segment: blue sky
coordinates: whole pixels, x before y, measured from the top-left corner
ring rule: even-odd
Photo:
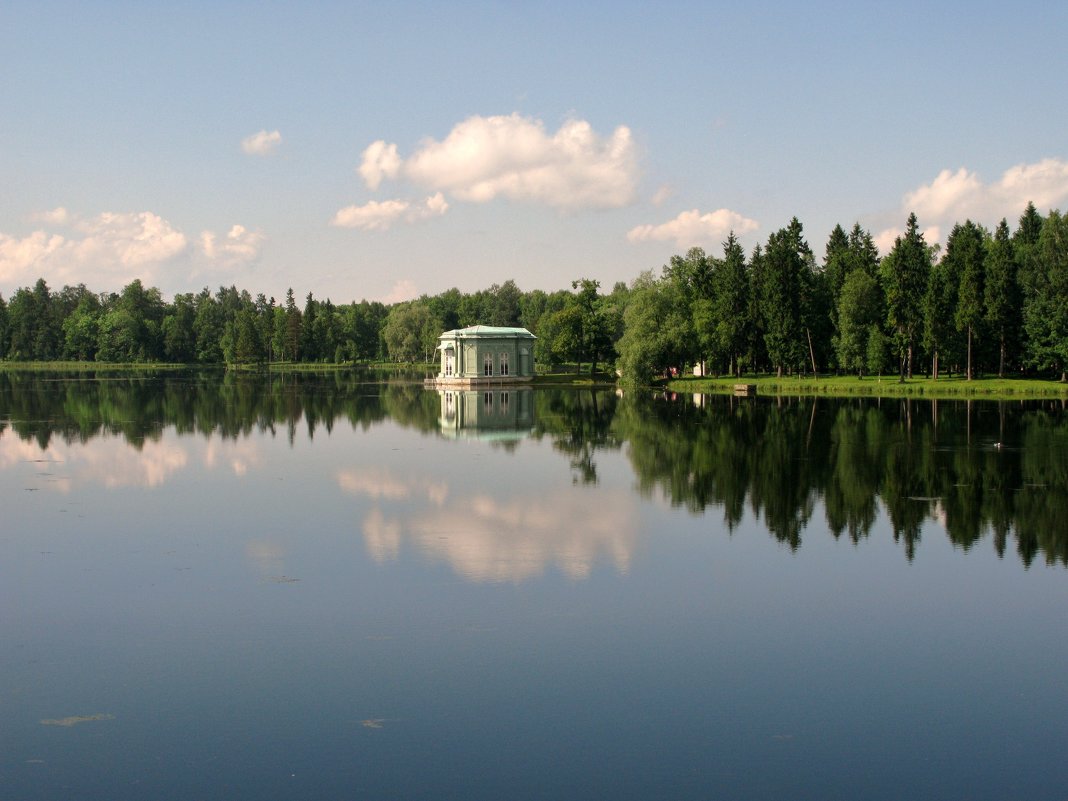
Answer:
[[[287,287],[322,298],[397,300],[456,286],[468,292],[513,278],[524,289],[565,289],[577,277],[627,282],[696,244],[715,254],[732,227],[749,249],[797,215],[818,255],[834,223],[862,222],[885,248],[913,209],[931,241],[943,240],[954,220],[1015,221],[1029,198],[1042,210],[1068,207],[1068,8],[1062,3],[1036,3],[1019,12],[994,3],[876,4],[557,3],[233,4],[9,3],[0,5],[0,294],[45,277],[53,288],[82,281],[96,291],[117,290],[136,277],[171,294],[230,284],[282,298]]]

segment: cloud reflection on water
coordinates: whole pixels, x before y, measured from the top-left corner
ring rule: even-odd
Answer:
[[[182,444],[168,437],[146,440],[135,448],[122,436],[102,435],[87,442],[64,443],[55,439],[42,449],[35,441],[0,435],[0,470],[10,470],[21,464],[33,464],[36,478],[44,488],[62,493],[68,493],[75,484],[116,489],[128,487],[159,488],[191,466],[199,464],[209,471],[221,467],[227,468],[238,478],[245,476],[250,468],[259,466],[261,462],[259,447],[249,439],[237,442],[212,438],[207,441],[199,458],[193,453],[194,441],[185,439]]]
[[[636,511],[633,498],[626,492],[603,491],[594,496],[588,490],[560,489],[524,497],[513,494],[501,500],[486,493],[454,490],[447,482],[417,477],[404,478],[385,469],[341,472],[337,482],[344,492],[367,497],[376,502],[363,519],[362,531],[368,552],[378,562],[396,560],[405,542],[416,548],[423,556],[447,563],[456,573],[473,582],[520,582],[543,574],[552,564],[572,579],[587,579],[598,560],[607,560],[622,574],[629,571],[636,538]],[[391,515],[383,509],[382,502],[399,502]]]
[[[102,436],[89,443],[68,445],[54,441],[42,450],[35,442],[0,436],[0,469],[7,470],[20,463],[35,463],[37,477],[59,479],[47,482],[48,489],[64,493],[70,491],[73,482],[80,484],[98,484],[108,489],[127,487],[155,488],[161,486],[176,473],[187,466],[190,456],[185,448],[166,441],[146,441],[140,449],[134,450],[124,438],[116,436]]]

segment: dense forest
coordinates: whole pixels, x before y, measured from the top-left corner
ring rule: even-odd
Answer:
[[[822,260],[815,256],[796,217],[747,255],[732,232],[718,257],[697,248],[671,258],[658,274],[651,270],[604,293],[599,282],[579,277],[569,290],[523,292],[510,280],[470,294],[455,289],[390,306],[367,300],[338,305],[308,293],[301,307],[290,289],[282,302],[232,287],[177,295],[168,303],[159,291],[135,279],[118,293],[96,293],[83,285],[51,289],[44,278],[0,301],[0,360],[201,363],[431,361],[441,331],[477,324],[523,326],[537,335],[536,357],[540,364],[588,364],[590,371],[615,366],[626,383],[643,384],[666,371],[700,365],[705,374],[782,373],[927,374],[1046,375],[1066,380],[1068,367],[1068,217],[1053,209],[1044,217],[1029,203],[1013,231],[1004,218],[993,232],[969,220],[954,226],[943,248],[926,242],[914,214],[888,253],[881,257],[870,233],[856,223],[849,232],[837,225],[829,235]]]

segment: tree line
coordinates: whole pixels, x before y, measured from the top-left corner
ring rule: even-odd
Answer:
[[[822,261],[817,260],[796,217],[746,257],[733,233],[723,245],[723,257],[708,256],[700,248],[672,258],[659,277],[648,271],[632,285],[617,349],[623,379],[643,384],[665,368],[699,364],[718,374],[820,372],[867,374],[895,373],[903,380],[918,371],[936,378],[947,371],[971,378],[981,372],[998,375],[1053,374],[1064,380],[1068,359],[1068,218],[1055,210],[1044,217],[1029,203],[1013,232],[1004,218],[993,233],[970,220],[954,225],[944,248],[926,242],[913,213],[887,255],[881,257],[870,233],[856,223],[849,233],[837,225],[829,236]]]
[[[821,260],[815,256],[796,217],[747,255],[732,232],[717,257],[697,247],[674,257],[656,274],[652,269],[603,293],[599,282],[581,277],[567,290],[522,292],[512,279],[469,294],[456,289],[391,305],[366,300],[337,305],[308,293],[301,307],[290,288],[282,302],[232,287],[181,294],[168,303],[159,291],[135,279],[118,293],[94,293],[83,285],[50,290],[44,278],[0,301],[0,360],[206,363],[432,361],[440,332],[476,324],[525,327],[538,337],[535,354],[539,363],[616,368],[626,384],[646,384],[658,375],[699,365],[704,373],[896,373],[902,380],[914,374],[1043,374],[1068,377],[1068,217],[1053,209],[1045,218],[1029,203],[1012,231],[1004,218],[992,232],[970,220],[954,225],[944,248],[926,242],[914,213],[888,253],[881,257],[871,234],[856,223],[848,233],[840,224],[831,231]]]

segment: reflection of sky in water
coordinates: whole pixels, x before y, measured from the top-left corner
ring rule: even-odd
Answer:
[[[517,457],[486,443],[470,443],[457,448],[436,439],[417,436],[413,446],[378,446],[379,438],[359,438],[358,459],[339,457],[343,463],[332,472],[343,497],[328,500],[343,509],[349,496],[366,505],[359,524],[369,553],[377,561],[400,558],[402,542],[424,556],[443,561],[472,581],[519,581],[538,575],[553,565],[572,578],[586,578],[599,558],[625,573],[635,538],[636,500],[627,489],[575,487],[560,457],[545,444],[527,441]],[[317,443],[315,460],[305,463],[309,442],[279,448],[279,439],[202,437],[184,437],[168,431],[133,448],[120,436],[103,436],[70,445],[55,438],[46,449],[11,435],[0,437],[0,470],[25,483],[24,491],[52,491],[67,494],[82,491],[145,488],[166,492],[168,486],[207,481],[213,486],[196,488],[193,501],[238,479],[243,499],[288,490],[278,482],[292,481],[300,485],[326,478],[331,442]],[[280,571],[284,546],[254,538],[244,549],[260,571]],[[308,518],[319,518],[329,485],[290,499],[294,503],[309,502]],[[297,476],[276,476],[273,484],[265,476],[285,464],[278,459],[298,459],[305,467]],[[242,501],[245,513],[261,506],[262,500]],[[264,450],[280,450],[269,465]],[[398,443],[414,435],[396,432]]]
[[[450,479],[418,476],[418,469],[409,469],[405,477],[380,468],[345,470],[338,475],[338,483],[345,492],[368,497],[375,502],[362,523],[369,553],[378,561],[399,558],[402,541],[407,541],[424,555],[444,560],[462,576],[475,581],[519,581],[541,574],[551,563],[573,578],[587,578],[596,559],[603,554],[622,572],[627,569],[635,535],[636,503],[631,494],[617,490],[589,491],[546,480],[553,473],[523,474],[518,487],[509,487],[506,479],[492,488],[472,474],[453,475]],[[532,481],[540,477],[548,485],[541,489]]]
[[[776,542],[749,512],[731,534],[715,508],[697,516],[633,493],[634,478],[623,451],[598,452],[598,485],[575,485],[567,459],[546,440],[522,439],[513,453],[485,441],[451,441],[386,424],[359,431],[340,423],[311,439],[254,432],[238,440],[165,432],[136,450],[114,436],[41,449],[6,432],[0,435],[0,490],[5,504],[0,546],[0,781],[4,798],[526,798],[1051,797],[1068,783],[1068,771],[1047,754],[1068,732],[1060,706],[1068,687],[1064,570],[998,559],[989,547],[961,556],[929,520],[921,559],[908,563],[882,521],[862,547],[830,536],[817,509],[797,553]],[[42,725],[44,721],[85,720],[76,726]]]
[[[20,465],[32,465],[32,479],[25,469],[19,472],[38,489],[66,492],[74,487],[95,485],[110,489],[125,487],[160,487],[180,472],[194,467],[202,471],[228,470],[241,477],[259,462],[256,444],[248,440],[233,441],[216,438],[197,440],[168,432],[157,440],[147,440],[135,449],[121,436],[107,435],[92,438],[89,442],[67,444],[55,438],[43,450],[33,441],[21,440],[9,432],[0,438],[0,471],[14,470]]]

